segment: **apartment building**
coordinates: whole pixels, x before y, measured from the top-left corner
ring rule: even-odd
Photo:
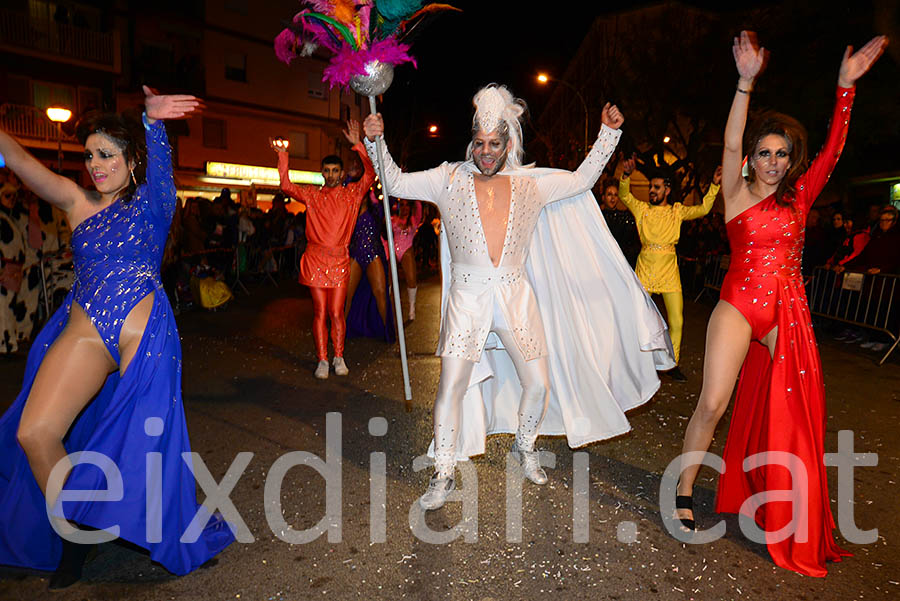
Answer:
[[[271,42],[299,7],[294,0],[273,0],[262,3],[245,0],[163,0],[141,4],[117,0],[87,3],[15,0],[0,9],[0,60],[10,67],[0,75],[0,124],[47,164],[56,166],[58,146],[62,149],[62,168],[66,174],[83,182],[80,147],[71,135],[78,116],[91,109],[124,110],[142,103],[141,84],[147,84],[165,93],[191,93],[204,98],[207,108],[201,115],[168,124],[173,151],[177,187],[181,196],[215,196],[226,186],[246,200],[252,184],[264,201],[277,187],[274,153],[269,149],[269,137],[280,136],[290,139],[292,179],[314,182],[322,156],[335,153],[348,159],[351,152],[341,132],[348,118],[360,119],[363,103],[353,94],[329,88],[320,80],[327,58],[319,56],[296,60],[290,67],[276,60]],[[43,111],[53,104],[72,109],[74,118],[59,131]]]

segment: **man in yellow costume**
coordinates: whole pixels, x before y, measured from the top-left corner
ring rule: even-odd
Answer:
[[[662,295],[666,309],[670,335],[675,354],[676,367],[666,372],[673,379],[681,382],[688,380],[678,367],[683,325],[683,296],[675,246],[679,239],[682,221],[701,218],[710,212],[720,187],[721,177],[721,167],[717,168],[710,186],[701,205],[687,206],[680,202],[670,203],[669,198],[672,191],[671,179],[664,172],[650,173],[649,203],[638,200],[630,193],[630,176],[635,168],[635,158],[624,160],[624,168],[618,191],[619,197],[634,216],[642,246],[636,265],[635,272],[648,293]]]

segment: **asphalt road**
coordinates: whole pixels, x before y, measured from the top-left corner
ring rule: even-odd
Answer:
[[[741,535],[737,518],[713,514],[716,473],[704,469],[694,494],[700,529],[726,519],[726,537],[704,546],[684,545],[667,535],[660,516],[658,494],[661,473],[679,452],[684,429],[699,393],[704,333],[712,302],[686,303],[683,368],[691,380],[684,385],[665,381],[653,401],[629,414],[633,432],[574,452],[559,438],[541,439],[538,445],[557,456],[548,486],[538,487],[526,482],[521,497],[521,534],[507,524],[517,512],[507,510],[506,455],[512,436],[490,437],[485,455],[472,460],[479,486],[469,486],[468,507],[454,502],[422,519],[410,510],[425,487],[430,469],[414,470],[413,459],[427,449],[440,362],[433,356],[438,329],[438,288],[434,280],[420,286],[417,320],[407,328],[414,401],[404,403],[396,348],[371,340],[351,340],[345,353],[351,375],[315,381],[309,297],[298,285],[256,286],[221,313],[189,312],[178,317],[184,346],[184,399],[192,444],[218,482],[241,451],[253,454],[229,497],[252,535],[253,542],[232,544],[213,565],[176,578],[139,551],[114,542],[100,546],[79,584],[56,594],[47,593],[47,573],[0,570],[0,599],[119,600],[271,600],[326,599],[502,600],[537,599],[550,592],[557,599],[893,599],[900,598],[900,435],[900,358],[878,367],[871,353],[833,341],[825,331],[818,331],[828,395],[827,451],[837,451],[837,430],[853,430],[856,453],[878,453],[878,465],[854,470],[855,522],[861,530],[878,529],[877,541],[865,545],[844,544],[855,556],[830,566],[826,579],[809,578],[775,567],[764,548]],[[266,516],[266,483],[271,467],[288,452],[305,451],[324,458],[327,413],[339,414],[342,457],[341,469],[340,536],[292,544],[281,539],[317,525],[325,517],[326,491],[323,478],[309,467],[293,467],[283,477],[280,500],[286,528],[271,529]],[[0,403],[6,407],[20,387],[25,358],[0,359]],[[381,456],[384,452],[386,489],[384,505],[370,490],[370,472]],[[461,522],[469,537],[438,545],[422,530],[449,531]],[[373,514],[385,516],[383,540],[369,529]],[[726,414],[711,450],[720,454],[729,418]],[[584,460],[589,462],[586,498],[578,478]],[[837,469],[829,468],[834,502]]]

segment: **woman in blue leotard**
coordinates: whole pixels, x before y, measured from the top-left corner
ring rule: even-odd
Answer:
[[[61,588],[79,580],[88,545],[69,542],[91,530],[105,530],[148,550],[151,558],[178,575],[197,568],[234,540],[231,530],[221,519],[198,507],[192,470],[181,457],[190,450],[181,398],[181,348],[172,309],[161,285],[160,264],[176,201],[169,145],[162,119],[183,118],[201,106],[195,96],[157,95],[146,86],[143,130],[117,115],[98,115],[79,124],[79,137],[85,145],[85,164],[96,190],[87,190],[47,169],[4,132],[0,131],[0,150],[8,165],[37,195],[65,211],[73,233],[75,283],[67,299],[37,337],[29,353],[22,391],[0,420],[0,564],[56,571],[50,588]],[[79,525],[85,532],[70,534]]]

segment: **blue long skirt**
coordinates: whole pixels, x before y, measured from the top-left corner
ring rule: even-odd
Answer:
[[[106,500],[110,483],[101,469],[90,463],[75,464],[63,491],[93,491],[82,500],[61,502],[62,515],[73,523],[96,529],[118,528],[119,537],[148,550],[151,558],[176,575],[183,575],[199,567],[235,540],[231,529],[218,514],[211,515],[198,505],[194,476],[181,454],[190,452],[181,391],[181,347],[172,309],[163,290],[157,290],[148,323],[135,356],[122,377],[118,372],[109,375],[103,387],[74,422],[63,443],[68,453],[90,451],[107,457],[122,476],[122,499]],[[71,294],[37,337],[28,355],[22,391],[0,420],[0,564],[44,570],[55,570],[61,557],[62,540],[51,527],[44,499],[16,436],[24,404],[45,354],[66,325],[72,301]],[[206,525],[193,542],[179,542],[198,510],[203,512],[197,522]],[[152,474],[160,473],[148,481],[148,464]]]
[[[367,276],[364,271],[353,298],[346,319],[347,330],[346,335],[347,339],[362,337],[375,338],[392,344],[396,338],[394,326],[394,309],[390,301],[390,294],[386,289],[387,324],[382,319],[378,311],[376,299]],[[391,281],[389,269],[386,259],[382,252],[380,256],[388,289]]]

